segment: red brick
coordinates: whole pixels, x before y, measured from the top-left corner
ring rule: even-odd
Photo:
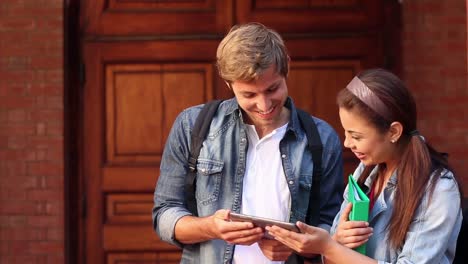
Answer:
[[[38,5],[33,7],[15,6],[7,6],[7,8],[0,9],[0,13],[4,16],[6,16],[14,14],[15,16],[24,17],[47,17],[56,16],[62,12],[64,10],[60,7],[56,8],[52,8],[47,6],[42,6]]]
[[[36,134],[40,136],[45,136],[46,134],[46,129],[47,127],[45,123],[37,123],[36,126]]]
[[[64,186],[64,181],[63,177],[42,177],[43,181],[42,180],[43,188],[58,189],[62,189]]]
[[[53,160],[49,158],[47,158],[47,155],[48,151],[46,150],[38,149],[40,150],[36,150],[36,160],[38,161]],[[55,159],[58,160],[60,159]]]
[[[9,250],[9,242],[6,241],[2,239],[1,241],[0,239],[0,260],[2,255],[3,256],[4,256],[8,254]],[[3,232],[3,228],[1,226],[0,228],[0,232]],[[7,262],[0,262],[3,263],[9,263]]]
[[[33,105],[34,105],[35,101],[34,98],[26,97],[22,97],[10,96],[6,98],[0,98],[0,104],[4,109],[13,108],[22,108],[26,109]],[[17,80],[21,80],[21,78],[17,77]],[[2,76],[0,73],[0,78],[2,78]]]
[[[18,177],[21,176],[26,176],[26,164],[25,166],[24,162],[18,161],[9,161],[8,163],[4,164],[4,175],[3,173],[2,178],[4,177],[6,178],[14,176]]]
[[[16,110],[12,110],[8,111],[8,121],[11,122],[15,123],[18,122],[23,122],[26,120],[27,116],[26,111],[23,109],[14,109]]]
[[[63,193],[61,190],[45,189],[38,189],[36,190],[30,190],[27,194],[27,196],[28,200],[33,201],[55,201],[63,199]]]
[[[63,205],[63,201],[62,203],[63,197],[63,193],[61,193],[61,198],[56,200],[57,201],[49,201],[45,203],[45,212],[43,212],[47,215],[63,215],[64,210]]]
[[[17,17],[13,18],[2,18],[2,20],[0,20],[0,31],[28,31],[32,30],[36,28],[36,23],[33,19],[29,18],[20,18]]]
[[[47,239],[47,230],[42,228],[34,228],[24,227],[20,228],[16,227],[18,228],[7,228],[3,229],[0,233],[1,235],[0,240],[25,241],[38,241]]]
[[[27,137],[24,136],[27,136],[34,135],[35,131],[34,124],[26,123],[18,123],[16,124],[0,124],[0,135],[2,136],[6,136],[10,135],[13,137],[22,137],[24,141],[27,141]]]
[[[33,175],[42,176],[58,176],[56,177],[63,175],[63,165],[61,164],[57,164],[49,162],[39,162],[37,163],[29,163],[27,166],[27,171],[28,175],[35,176]]]
[[[49,126],[48,124],[47,135],[50,136],[63,136],[64,130],[63,132],[63,128],[61,124],[60,125],[54,124],[50,124]]]
[[[50,124],[63,124],[63,111],[58,109],[46,109],[42,110],[34,111],[30,116],[32,120],[38,121],[42,121],[46,122]]]
[[[6,215],[0,215],[0,227],[22,227],[27,225],[27,216],[23,215],[14,216]]]
[[[55,228],[49,228],[47,231],[47,240],[52,241],[63,241],[64,239],[64,231],[63,229]]]
[[[47,258],[47,264],[61,264],[65,263],[64,255],[62,254],[58,254],[60,255],[48,255]]]
[[[19,56],[9,56],[11,57],[6,57],[4,63],[4,69],[10,71],[14,71],[18,70],[22,71],[30,69],[30,59],[29,57]]]
[[[54,32],[61,32],[61,27],[63,24],[63,20],[61,16],[55,16],[53,17],[47,17],[36,22],[36,27],[37,31]]]
[[[10,251],[9,253],[14,256],[23,256],[27,255],[28,252],[29,254],[29,246],[30,242],[22,241],[11,241],[10,244]]]
[[[31,89],[27,92],[28,95],[41,96],[57,95],[61,96],[63,93],[63,89],[62,85],[58,84],[47,84],[41,83],[43,84],[38,84],[32,85]]]
[[[8,148],[13,149],[24,149],[27,144],[27,138],[25,138],[21,136],[10,136],[8,139]]]
[[[35,160],[36,158],[34,151],[24,150],[1,149],[0,149],[0,160],[17,160],[21,159],[28,160]],[[1,182],[1,177],[0,180]]]
[[[58,254],[62,253],[64,249],[63,244],[63,242],[55,242],[43,241],[41,242],[30,242],[29,251],[30,253],[35,254]]]
[[[38,107],[40,109],[63,109],[63,97],[61,96],[48,96],[46,97],[42,96],[38,96],[36,99],[36,107]]]
[[[10,187],[11,188],[5,187],[0,187],[0,200],[3,201],[7,201],[13,198],[19,200],[26,200],[26,194],[27,190],[18,190],[18,188]]]
[[[42,57],[37,56],[32,58],[31,59],[30,65],[31,69],[62,69],[63,59],[61,56],[40,56]]]
[[[35,203],[30,201],[25,201],[12,200],[5,202],[0,208],[0,214],[5,215],[27,215],[31,214],[36,211],[36,205]]]
[[[1,256],[0,259],[0,263],[17,264],[41,264],[45,262],[40,262],[38,261],[43,261],[44,257],[45,256],[28,256],[22,255],[24,256],[18,255],[14,255],[10,256]],[[10,252],[9,252],[10,254],[12,253]]]
[[[28,144],[31,148],[40,150],[47,149],[61,149],[63,143],[63,139],[59,138],[54,138],[43,136],[29,136],[28,139],[29,144]]]
[[[46,215],[47,216],[40,215],[36,215],[38,216],[28,216],[27,219],[27,225],[33,227],[49,227],[62,228],[64,227],[62,218],[56,216],[52,216]]]

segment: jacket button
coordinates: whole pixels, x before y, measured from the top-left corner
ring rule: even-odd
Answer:
[[[290,180],[292,181],[289,181],[290,186],[291,185],[294,184],[294,181]]]
[[[287,155],[283,154],[281,156],[283,159],[287,157],[285,156]]]

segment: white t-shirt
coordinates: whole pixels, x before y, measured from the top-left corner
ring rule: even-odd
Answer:
[[[247,132],[249,143],[247,154],[246,171],[243,181],[242,202],[241,213],[251,215],[270,218],[283,221],[288,221],[290,208],[291,197],[282,164],[281,156],[279,148],[279,144],[286,131],[287,123],[283,126],[276,129],[261,139],[259,139],[258,135],[253,125],[247,125]],[[277,264],[284,263],[284,261],[271,261],[264,256],[257,243],[248,246],[236,245],[235,248],[233,262],[235,264]]]

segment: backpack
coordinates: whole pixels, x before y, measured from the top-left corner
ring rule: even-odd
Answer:
[[[195,194],[196,186],[197,161],[202,144],[206,137],[213,117],[216,112],[218,107],[222,100],[213,100],[205,104],[198,116],[194,125],[191,136],[191,147],[188,162],[189,171],[186,177],[185,184],[185,197],[187,209],[195,216],[198,216]],[[306,223],[317,226],[319,222],[320,210],[320,182],[322,175],[322,151],[323,147],[321,143],[320,137],[315,123],[307,112],[297,109],[299,120],[306,134],[308,141],[308,147],[311,152],[314,166],[312,181],[312,187],[310,191]]]

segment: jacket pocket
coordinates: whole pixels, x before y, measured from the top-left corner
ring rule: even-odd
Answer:
[[[218,200],[220,190],[221,180],[224,163],[220,161],[204,159],[199,159],[197,165],[196,197],[198,202],[203,205],[207,205]]]

